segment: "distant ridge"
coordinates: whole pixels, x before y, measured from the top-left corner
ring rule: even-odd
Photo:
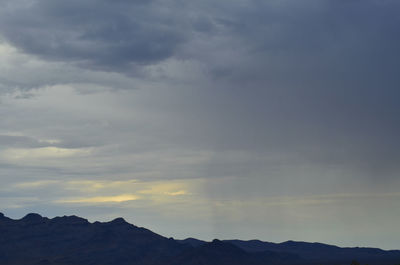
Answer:
[[[353,259],[371,265],[400,265],[400,250],[386,251],[375,248],[342,248],[326,244],[289,241],[280,244],[253,240],[248,241],[236,240],[215,240],[211,242],[207,242],[192,238],[181,240],[168,239],[147,229],[130,224],[122,218],[117,218],[109,222],[97,222],[91,223],[86,219],[76,216],[63,216],[49,219],[33,212],[18,220],[10,219],[0,212],[0,265],[7,265],[153,265],[267,265],[344,264],[350,264]]]
[[[287,254],[289,253],[293,254],[302,259],[313,263],[328,262],[333,263],[356,260],[370,264],[384,264],[381,262],[385,262],[388,264],[400,264],[400,250],[391,250],[385,251],[378,248],[354,247],[340,247],[316,242],[312,243],[295,241],[290,240],[285,242],[279,243],[266,242],[258,240],[250,240],[246,241],[242,240],[223,240],[223,242],[229,243],[249,253],[258,253],[268,251]],[[191,238],[180,240],[180,242],[192,245],[193,247],[197,247],[208,243],[209,242]]]
[[[358,247],[348,248],[350,247],[342,248],[337,246],[319,243],[313,243],[292,241],[288,241],[281,243],[277,243],[265,242],[257,240],[244,241],[240,240],[226,240],[223,242],[228,242],[234,244],[242,249],[250,252],[269,251],[292,253],[311,261],[318,262],[328,260],[336,262],[340,262],[346,260],[356,259],[363,262],[370,264],[373,262],[381,262],[385,260],[395,260],[398,264],[400,260],[399,258],[400,250],[395,250],[386,251],[376,248],[362,248]]]

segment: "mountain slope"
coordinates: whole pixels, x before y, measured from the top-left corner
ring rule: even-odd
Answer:
[[[317,243],[312,243],[288,241],[279,244],[254,240],[249,241],[231,240],[207,242],[192,238],[181,240],[168,239],[149,230],[127,223],[123,218],[118,218],[110,222],[98,222],[90,223],[85,219],[75,216],[64,216],[51,219],[35,214],[29,214],[19,220],[14,220],[6,217],[0,213],[0,265],[7,265],[172,265],[274,265],[349,264],[355,259],[363,263],[385,265],[391,265],[400,264],[400,251],[384,251],[380,249],[368,248],[345,248]]]
[[[246,251],[251,252],[273,251],[276,252],[292,253],[297,255],[302,258],[314,262],[350,262],[354,260],[371,264],[384,262],[392,264],[399,263],[400,261],[400,250],[385,251],[377,248],[342,248],[332,245],[317,243],[313,243],[290,241],[277,244],[269,242],[265,242],[257,240],[244,241],[240,240],[224,240]]]
[[[203,244],[196,248],[187,251],[181,255],[175,258],[171,265],[185,265],[189,264],[204,265],[240,265],[245,264],[249,265],[264,264],[283,264],[298,263],[301,261],[296,255],[285,253],[279,253],[270,251],[266,251],[254,253],[247,252],[232,244],[218,240],[213,240],[212,242]]]
[[[0,264],[32,264],[36,263],[67,264],[105,264],[109,265],[116,264],[120,265],[129,264],[158,264],[171,257],[180,253],[188,247],[158,235],[146,229],[137,227],[126,222],[121,218],[105,223],[96,222],[91,224],[87,220],[74,216],[67,216],[48,219],[36,214],[29,214],[20,220],[13,220],[0,215]]]

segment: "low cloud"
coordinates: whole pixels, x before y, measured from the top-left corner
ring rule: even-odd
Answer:
[[[13,148],[7,149],[1,152],[0,155],[2,158],[8,161],[22,161],[26,160],[29,161],[33,160],[50,159],[64,158],[69,157],[86,155],[86,156],[90,154],[90,150],[84,149],[70,149],[54,147],[44,147],[40,148],[33,148],[29,149],[17,148]]]
[[[139,198],[138,196],[129,194],[122,194],[124,195],[107,196],[103,196],[82,198],[77,198],[65,199],[57,200],[56,203],[87,203],[91,204],[106,203],[120,203],[130,201],[138,200]]]
[[[165,192],[163,193],[170,196],[177,196],[187,195],[191,194],[184,190],[178,190],[180,191]]]
[[[54,185],[60,184],[60,181],[54,180],[36,180],[38,181],[22,182],[17,183],[12,187],[15,189],[37,189]]]

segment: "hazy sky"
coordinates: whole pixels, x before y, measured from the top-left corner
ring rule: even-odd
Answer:
[[[258,239],[277,242],[288,240],[318,241],[346,246],[369,246],[400,249],[400,119],[400,33],[400,1],[396,0],[116,0],[0,0],[0,212],[17,219],[32,211],[50,217],[75,214],[94,220],[106,221],[122,215],[129,222],[178,239],[192,236],[204,239]]]

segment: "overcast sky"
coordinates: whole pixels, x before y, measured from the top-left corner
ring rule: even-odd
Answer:
[[[400,2],[396,0],[207,0],[0,0],[0,211],[13,218],[20,218],[31,211],[50,217],[75,214],[93,220],[107,221],[120,216],[137,225],[146,227],[165,236],[230,239],[235,238],[280,242],[288,240],[316,241],[347,246],[370,246],[399,250],[400,191],[400,73]]]

